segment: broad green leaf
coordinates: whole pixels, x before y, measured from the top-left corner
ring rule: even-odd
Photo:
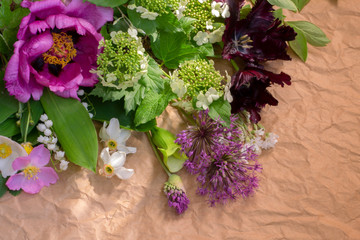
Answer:
[[[179,158],[178,158],[174,155],[168,155],[167,151],[164,149],[159,148],[159,150],[162,154],[163,158],[164,165],[165,164],[171,173],[175,173],[182,169],[183,167],[183,165],[187,158],[182,156],[186,156],[184,154]]]
[[[199,55],[201,58],[212,57],[214,56],[214,49],[212,44],[210,43],[206,43],[208,44],[204,44],[199,47],[198,46],[199,54]]]
[[[173,33],[169,33],[161,31],[156,41],[151,43],[152,50],[156,57],[164,62],[165,66],[170,69],[174,69],[178,67],[180,63],[186,60],[193,59],[197,56],[199,52],[198,52],[197,48],[193,47],[187,40],[188,40],[187,36],[181,32]]]
[[[29,101],[31,114],[30,120],[34,121],[32,125],[29,124],[27,134],[29,134],[39,121],[41,114],[43,114],[44,111],[40,102],[41,101],[37,101],[31,100]],[[24,138],[26,129],[26,125],[28,120],[29,115],[29,111],[27,107],[26,106],[26,110],[23,113],[21,119],[21,123],[20,128],[22,137]]]
[[[69,98],[62,98],[58,96],[46,89],[41,98],[41,102],[47,115],[53,122],[53,128],[63,149],[66,153],[66,155],[70,161],[78,165],[89,169],[96,173],[97,158],[98,154],[98,144],[96,131],[87,111],[79,101]]]
[[[12,53],[13,50],[13,45],[17,40],[17,35],[18,29],[9,29],[5,28],[3,32],[3,36],[11,50]]]
[[[154,20],[145,19],[141,18],[141,13],[136,12],[136,10],[133,10],[127,9],[128,16],[132,23],[136,28],[141,29],[148,35],[150,35],[156,32],[157,22]]]
[[[291,0],[293,3],[294,1],[294,3],[299,11],[301,11],[304,7],[310,0]]]
[[[2,54],[9,55],[11,52],[11,47],[7,44],[6,40],[0,31],[0,54]]]
[[[161,92],[164,88],[164,81],[165,81],[162,76],[163,76],[163,72],[159,66],[154,59],[150,57],[147,74],[142,77],[139,81],[141,83],[148,89],[151,89],[157,92]]]
[[[280,8],[278,9],[274,11],[273,10],[273,15],[276,19],[277,18],[283,22],[286,17],[287,16],[283,15],[283,10],[284,9]]]
[[[8,179],[4,178],[0,173],[0,197],[2,197],[8,190],[7,186],[4,184],[6,184],[6,180]]]
[[[308,54],[307,46],[307,42],[305,36],[301,30],[289,24],[290,26],[294,28],[294,29],[297,34],[295,38],[295,40],[289,42],[289,44],[292,50],[299,56],[301,60],[305,62],[307,58],[307,52]]]
[[[13,118],[12,118],[6,120],[0,124],[0,135],[7,137],[12,137],[20,133],[20,128],[16,125],[17,119]]]
[[[266,0],[271,4],[277,6],[281,8],[284,8],[290,10],[294,12],[297,12],[297,8],[294,2],[291,1],[293,0]]]
[[[187,17],[182,17],[179,21],[181,27],[186,34],[190,34],[190,32],[194,29],[193,24],[197,21],[199,20],[193,18]]]
[[[125,107],[126,113],[127,113],[132,110],[135,110],[138,105],[140,105],[142,100],[145,96],[145,92],[146,88],[142,85],[140,84],[138,84],[134,86],[132,91],[126,91],[126,94],[124,99],[125,101]]]
[[[252,9],[252,7],[248,4],[244,6],[243,6],[240,11],[240,20],[245,19]]]
[[[182,30],[181,27],[181,25],[179,21],[175,15],[171,12],[170,13],[161,15],[156,18],[155,20],[157,24],[157,28],[160,30],[163,30],[167,32],[177,32]]]
[[[230,124],[231,107],[228,101],[224,100],[223,98],[219,98],[219,99],[213,102],[209,107],[209,115],[212,119],[217,120],[220,118],[224,123],[225,126],[229,126]]]
[[[128,2],[128,0],[85,0],[87,1],[97,5],[98,6],[106,7],[110,7],[112,8],[117,7]]]
[[[296,29],[296,32],[301,31],[304,35],[308,43],[314,46],[326,46],[330,41],[326,36],[325,34],[320,28],[313,24],[309,22],[305,21],[288,21],[290,22],[285,22],[289,25],[295,29]]]
[[[18,108],[18,101],[13,97],[8,95],[8,93],[3,90],[4,91],[0,91],[0,123],[2,123],[3,122],[13,114],[17,112]]]
[[[29,14],[29,10],[25,8],[20,8],[22,7],[17,8],[13,11],[11,11],[10,5],[12,4],[12,0],[3,0],[1,1],[0,12],[0,29],[9,28],[14,28],[18,27],[23,17],[24,17]]]
[[[155,92],[151,91],[148,91],[145,97],[136,111],[135,118],[135,125],[137,126],[141,124],[145,123],[155,118],[161,114],[165,109],[168,104],[169,100],[175,97],[175,95],[170,91],[168,91],[163,94],[159,94]]]

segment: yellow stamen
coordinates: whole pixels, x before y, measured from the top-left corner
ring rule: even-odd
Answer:
[[[54,42],[51,48],[46,52],[42,54],[45,63],[52,64],[57,64],[62,66],[62,68],[63,68],[75,57],[77,52],[75,48],[72,40],[72,36],[67,34],[63,32],[59,33],[52,33],[53,38],[53,42]]]
[[[27,143],[22,143],[21,145],[25,150],[27,153],[28,154],[30,154],[33,149],[33,148],[30,142],[25,142]]]
[[[106,142],[106,146],[109,147],[110,150],[116,150],[117,148],[117,142],[115,140],[111,139]]]
[[[104,165],[103,171],[106,177],[112,177],[114,174],[114,170],[113,166],[112,166],[108,164]]]
[[[33,178],[38,179],[37,175],[40,171],[40,169],[34,166],[30,166],[26,167],[23,171],[25,175],[25,177],[29,180]]]
[[[11,147],[5,143],[1,144],[0,145],[0,158],[3,158],[4,159],[11,155],[12,151]]]

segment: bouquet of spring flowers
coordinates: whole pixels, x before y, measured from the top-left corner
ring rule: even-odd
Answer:
[[[268,90],[273,85],[291,85],[291,77],[284,72],[274,73],[266,69],[266,61],[290,60],[288,45],[305,62],[307,54],[307,43],[317,46],[324,46],[329,42],[324,33],[312,23],[301,21],[284,21],[283,8],[296,12],[301,10],[310,0],[258,0],[254,1],[236,0],[116,0],[110,1],[84,0],[3,0],[0,5],[0,196],[7,191],[14,195],[24,192],[36,195],[44,187],[56,183],[59,178],[59,172],[67,170],[69,163],[79,165],[105,177],[130,178],[136,170],[125,168],[127,154],[136,154],[136,148],[125,145],[132,131],[145,132],[159,162],[169,177],[163,188],[170,207],[174,207],[179,214],[183,213],[190,203],[180,177],[186,177],[185,172],[177,174],[183,167],[189,174],[197,175],[198,194],[205,196],[210,206],[241,197],[251,196],[259,186],[258,175],[262,168],[258,158],[262,151],[273,147],[278,140],[277,134],[267,132],[260,123],[262,109],[267,105],[275,106],[279,103]],[[177,133],[158,127],[156,119],[168,107],[177,109],[187,124],[187,128]],[[215,68],[217,59],[231,62],[236,74],[221,73]],[[97,133],[94,121],[100,121],[103,125]],[[98,150],[98,138],[103,147]]]

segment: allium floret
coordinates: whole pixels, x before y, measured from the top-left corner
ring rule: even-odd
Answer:
[[[181,179],[178,175],[174,174],[171,174],[168,181],[164,185],[164,192],[167,196],[168,202],[169,207],[171,207],[175,208],[178,214],[181,214],[186,211],[190,202],[187,196],[186,195]]]

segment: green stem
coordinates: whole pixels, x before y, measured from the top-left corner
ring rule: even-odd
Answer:
[[[160,156],[156,147],[151,138],[150,132],[146,132],[147,137],[151,145],[156,156],[156,157],[160,163],[163,169],[164,169],[168,176],[172,175],[171,174],[170,172],[163,162]]]
[[[232,59],[230,61],[232,65],[236,71],[236,72],[239,71],[239,68],[235,61]]]
[[[170,79],[171,79],[171,76],[164,71],[165,70],[162,70],[163,74]],[[160,65],[160,67],[161,67],[161,66]]]
[[[51,156],[52,156],[52,151],[51,153],[50,160],[51,160],[53,167],[56,172],[63,172],[57,168]]]
[[[188,121],[193,125],[197,125],[195,121],[191,115],[192,114],[189,114],[183,109],[179,107],[173,106],[175,108],[184,116],[185,116]]]
[[[25,144],[27,141],[27,136],[30,122],[31,116],[31,108],[29,100],[27,103],[28,107],[28,115],[26,123],[24,139]]]

